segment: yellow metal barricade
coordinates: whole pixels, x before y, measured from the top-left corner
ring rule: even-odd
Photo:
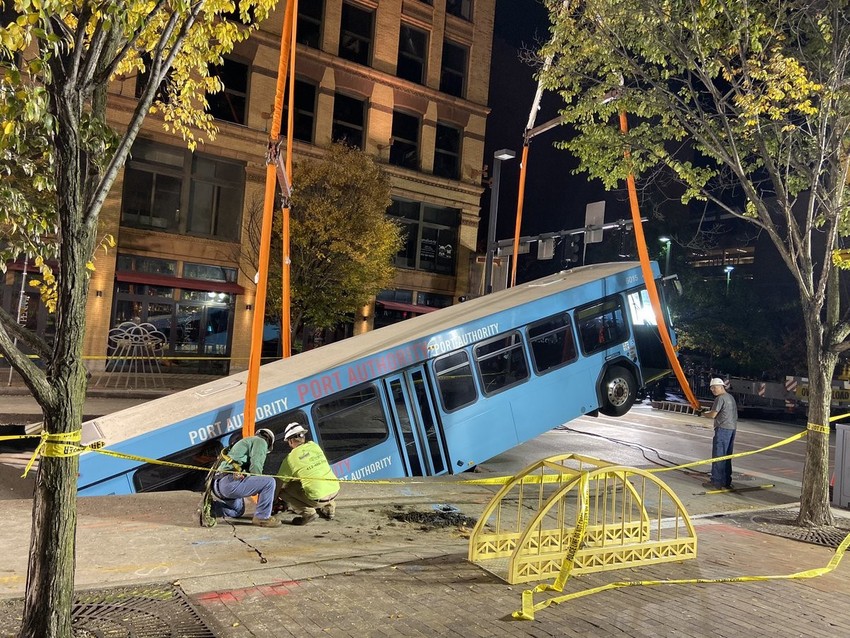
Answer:
[[[693,526],[682,503],[663,481],[645,470],[617,465],[589,457],[567,454],[547,458],[526,468],[500,489],[485,509],[470,538],[469,559],[513,585],[557,576],[572,541],[579,540],[580,545],[574,555],[572,573],[585,573],[696,557],[697,541]],[[586,514],[586,524],[579,537],[574,538],[583,508]],[[587,475],[588,490],[585,497],[578,487],[583,474]]]

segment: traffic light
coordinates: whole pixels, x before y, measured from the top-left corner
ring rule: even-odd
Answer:
[[[580,239],[576,236],[569,236],[566,240],[564,251],[564,262],[566,266],[569,263],[575,263],[579,261],[579,249]]]

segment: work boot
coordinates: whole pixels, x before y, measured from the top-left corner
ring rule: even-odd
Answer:
[[[335,506],[333,502],[332,502],[318,509],[317,510],[317,514],[321,517],[326,520],[333,520],[335,517]]]
[[[266,518],[265,519],[254,516],[252,519],[252,525],[258,526],[262,527],[273,528],[281,526],[281,522],[278,518],[274,517]]]
[[[317,519],[319,517],[315,511],[310,512],[306,512],[300,516],[296,517],[292,521],[292,525],[305,525]]]

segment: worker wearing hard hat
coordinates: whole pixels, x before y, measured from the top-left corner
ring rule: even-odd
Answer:
[[[290,446],[290,451],[281,464],[278,474],[284,482],[281,488],[280,496],[297,516],[291,522],[296,525],[304,525],[314,520],[319,516],[328,520],[333,519],[335,514],[335,499],[339,491],[339,483],[319,445],[315,442],[306,440],[307,431],[300,423],[294,422],[288,425],[284,431],[284,440]]]
[[[709,383],[710,390],[715,398],[709,411],[700,412],[702,416],[714,419],[714,432],[712,450],[712,458],[732,455],[738,418],[736,401],[726,390],[726,384],[721,378],[712,378]],[[731,459],[712,462],[710,480],[702,485],[709,489],[732,489],[732,466]]]
[[[256,495],[258,499],[252,520],[252,524],[263,527],[279,527],[282,523],[272,513],[276,484],[274,477],[262,475],[266,458],[273,447],[275,436],[271,430],[263,428],[256,431],[256,435],[241,439],[224,452],[212,484],[212,493],[216,498],[212,504],[212,515],[216,517],[241,517],[245,511],[245,498]]]

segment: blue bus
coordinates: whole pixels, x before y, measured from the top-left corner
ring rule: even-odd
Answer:
[[[584,266],[445,308],[262,366],[255,423],[280,435],[288,422],[301,422],[324,450],[339,479],[372,479],[459,473],[567,421],[587,414],[625,415],[645,386],[670,371],[638,262],[622,262]],[[209,466],[232,433],[242,429],[246,373],[240,373],[87,422],[83,428],[83,443],[101,441],[111,451],[194,466]],[[99,495],[197,488],[205,478],[201,472],[88,452],[80,456],[79,495]],[[266,469],[274,474],[280,462],[276,445]],[[658,265],[652,264],[654,277],[660,281]]]

